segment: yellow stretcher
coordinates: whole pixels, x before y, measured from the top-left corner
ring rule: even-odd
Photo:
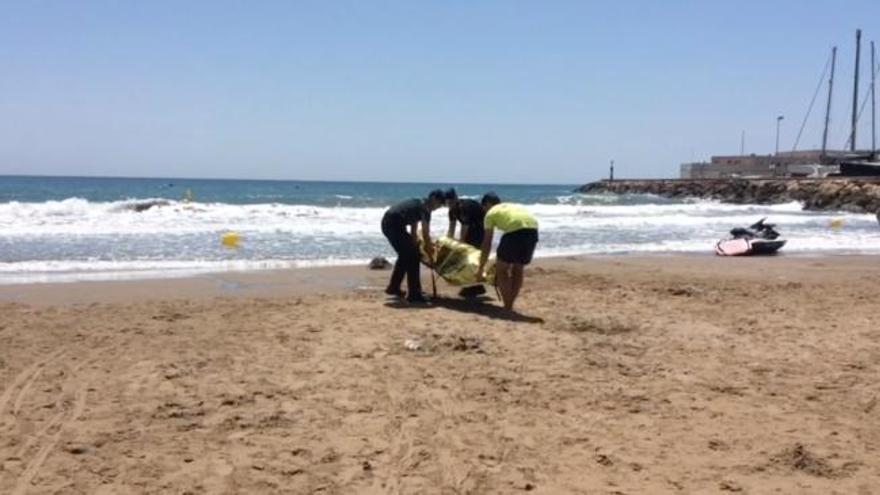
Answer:
[[[451,285],[466,286],[482,283],[495,285],[495,261],[493,257],[488,260],[485,268],[486,280],[482,282],[477,280],[477,271],[479,267],[480,255],[480,250],[472,246],[447,237],[441,237],[434,242],[435,255],[433,265],[425,252],[423,243],[420,238],[421,261],[432,269],[442,278]]]

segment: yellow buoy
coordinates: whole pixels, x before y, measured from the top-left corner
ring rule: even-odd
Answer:
[[[221,237],[221,241],[222,245],[232,248],[238,247],[240,241],[240,237],[238,233],[233,231],[225,232]]]
[[[831,219],[830,224],[831,229],[836,230],[834,231],[839,230],[843,227],[844,221],[842,218],[833,218],[835,219]]]

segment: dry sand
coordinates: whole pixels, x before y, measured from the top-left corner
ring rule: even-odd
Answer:
[[[430,309],[414,309],[388,302],[379,290],[387,275],[358,268],[202,277],[187,280],[0,287],[0,493],[517,493],[880,493],[880,334],[878,312],[880,259],[873,257],[722,259],[707,257],[614,257],[542,261],[528,271],[520,318],[510,319],[493,304],[470,304],[457,300],[452,289]]]

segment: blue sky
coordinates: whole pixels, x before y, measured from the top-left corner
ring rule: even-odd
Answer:
[[[741,130],[746,130],[746,151],[766,154],[774,149],[776,115],[783,114],[782,149],[790,149],[832,45],[840,45],[831,144],[840,147],[846,139],[851,100],[855,28],[863,28],[862,90],[868,88],[868,40],[879,39],[880,1],[599,2],[453,1],[347,2],[170,2],[49,2],[0,2],[0,174],[225,177],[236,178],[548,183],[578,183],[604,176],[613,157],[619,176],[676,176],[680,162],[739,152]],[[799,148],[819,145],[824,93],[817,102]],[[860,129],[861,144],[869,147],[870,119],[867,113]]]

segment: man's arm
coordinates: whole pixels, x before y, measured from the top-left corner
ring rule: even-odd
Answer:
[[[470,227],[466,224],[462,224],[459,241],[460,240],[462,242],[466,242],[468,232]]]
[[[453,239],[455,234],[456,226],[456,219],[451,209],[450,208],[449,215],[449,225],[447,233],[447,238]]]
[[[434,253],[434,247],[430,237],[430,223],[427,221],[421,221],[422,231],[422,238],[424,242],[425,247],[425,251],[433,263]]]
[[[478,277],[482,280],[484,277],[484,270],[488,259],[492,244],[494,232],[494,228],[490,228],[486,230],[481,247],[481,253],[479,266],[478,271]]]

